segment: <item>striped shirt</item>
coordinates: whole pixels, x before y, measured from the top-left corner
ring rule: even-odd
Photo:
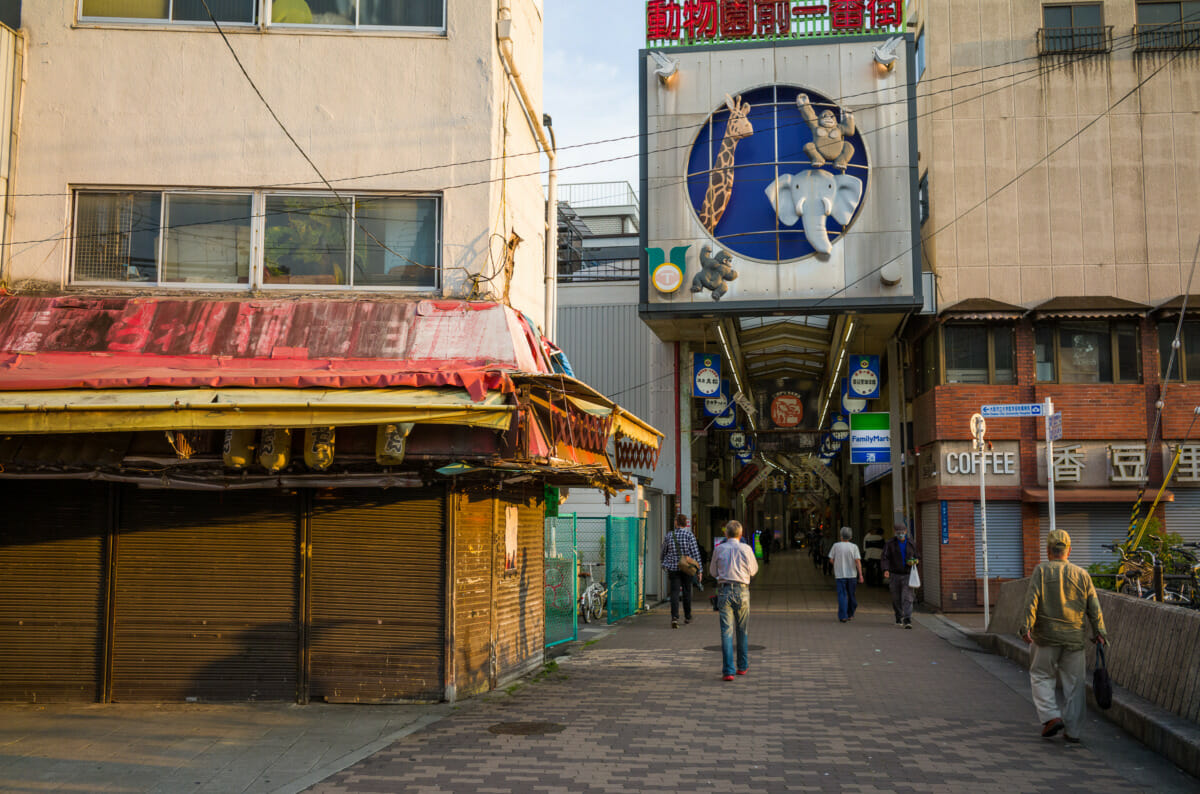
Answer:
[[[698,562],[700,561],[700,555],[699,548],[693,535],[690,530],[676,528],[667,534],[663,542],[660,553],[661,561],[661,566],[664,570],[671,571],[677,570],[680,562],[680,555],[689,556]],[[676,539],[678,547],[676,551]]]

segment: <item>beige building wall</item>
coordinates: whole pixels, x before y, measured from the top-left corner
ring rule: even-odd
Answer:
[[[929,175],[931,216],[922,229],[924,265],[937,273],[939,307],[982,296],[1030,308],[1056,296],[1114,296],[1153,305],[1184,293],[1200,229],[1200,74],[1193,51],[1134,52],[1135,3],[1124,0],[1103,2],[1104,24],[1112,26],[1113,49],[1107,54],[1037,56],[1043,4],[1037,0],[922,0],[928,67],[918,88],[920,121],[920,168]]]
[[[458,2],[448,2],[445,35],[392,31],[350,32],[226,26],[229,41],[267,101],[318,168],[341,191],[426,191],[442,196],[442,296],[467,296],[474,275],[490,276],[501,270],[504,241],[514,232],[521,236],[510,292],[512,305],[543,322],[544,197],[537,142],[501,61],[496,40],[497,0]],[[170,24],[84,24],[76,21],[76,4],[59,0],[24,0],[22,17],[28,44],[26,88],[14,189],[17,194],[11,247],[3,278],[11,286],[58,289],[68,285],[72,244],[72,190],[78,187],[256,188],[280,185],[325,190],[318,176],[275,123],[213,27]],[[540,0],[512,0],[514,55],[539,121],[542,113],[542,25]],[[489,284],[494,295],[502,294],[503,274]]]

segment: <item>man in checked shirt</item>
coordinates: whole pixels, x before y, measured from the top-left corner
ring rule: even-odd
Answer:
[[[734,681],[734,648],[736,631],[736,675],[746,675],[748,668],[748,648],[749,584],[751,579],[758,571],[758,565],[751,546],[740,541],[743,530],[742,526],[737,520],[731,520],[725,526],[726,541],[715,548],[710,565],[710,573],[718,580],[718,604],[722,642],[723,664],[723,681]]]

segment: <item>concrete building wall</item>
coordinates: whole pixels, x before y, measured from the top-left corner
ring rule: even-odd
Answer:
[[[940,307],[968,298],[984,297],[1030,307],[1057,296],[1108,295],[1156,305],[1184,292],[1200,221],[1193,209],[1200,200],[1200,132],[1194,117],[1200,106],[1200,76],[1193,58],[1179,51],[1135,52],[1132,35],[1136,11],[1134,2],[1103,2],[1104,25],[1112,25],[1113,50],[1106,54],[1038,56],[1038,31],[1043,24],[1041,0],[931,0],[923,5],[928,66],[919,89],[921,169],[929,173],[930,215],[923,229],[925,266],[936,271]]]
[[[344,191],[427,192],[442,196],[441,246],[443,295],[466,296],[472,275],[492,276],[501,269],[504,240],[519,233],[510,301],[541,325],[543,309],[544,209],[536,141],[502,64],[496,42],[496,2],[449,2],[445,34],[379,30],[357,32],[270,27],[226,27],[229,43],[273,110],[324,176]],[[288,140],[244,76],[220,36],[208,25],[77,22],[74,3],[26,0],[22,28],[29,42],[21,143],[14,189],[17,194],[11,261],[4,264],[9,282],[57,288],[67,285],[70,269],[73,189],[80,186],[138,188],[256,188],[285,185],[305,190],[327,190],[308,162]],[[513,53],[540,120],[542,63],[540,2],[513,0]],[[484,287],[501,295],[503,275]]]

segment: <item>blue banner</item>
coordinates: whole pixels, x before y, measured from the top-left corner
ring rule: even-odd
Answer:
[[[720,393],[722,377],[721,370],[721,358],[718,354],[695,353],[693,361],[693,396],[704,398],[714,397]]]

